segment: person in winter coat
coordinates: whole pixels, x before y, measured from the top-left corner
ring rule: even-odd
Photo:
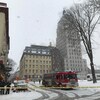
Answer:
[[[1,93],[1,89],[2,85],[1,84],[1,79],[0,82],[0,95]]]
[[[6,90],[5,94],[9,94],[10,92],[10,87],[11,83],[9,82],[6,83],[7,88],[6,86]]]
[[[5,93],[4,92],[5,81],[3,80],[0,81],[0,86],[1,90],[0,93],[1,95]]]

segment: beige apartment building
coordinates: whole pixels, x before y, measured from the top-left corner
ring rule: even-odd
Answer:
[[[5,3],[1,3],[0,1],[0,75],[1,75],[3,71],[1,71],[2,67],[7,67],[7,62],[9,50],[9,24],[8,11],[7,4]]]
[[[29,78],[31,80],[37,80],[42,78],[43,76],[43,74],[48,73],[50,73],[52,68],[52,65],[50,52],[50,48],[49,46],[45,46],[31,45],[30,47],[26,47],[21,58],[20,63],[20,73],[19,75],[21,79],[27,79]]]
[[[62,71],[64,71],[64,61],[61,56],[59,50],[57,48],[50,45],[51,46],[44,46],[36,45],[33,45],[29,46],[25,47],[25,48],[22,55],[20,62],[20,68],[19,77],[22,79],[28,79],[35,80],[42,79],[43,75],[48,73],[52,73]]]

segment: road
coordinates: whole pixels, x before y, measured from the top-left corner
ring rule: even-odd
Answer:
[[[37,90],[35,91],[40,92],[43,96],[40,98],[35,100],[100,100],[100,92],[94,92],[90,90],[92,89],[80,89],[66,90],[51,89],[47,89],[43,91],[41,90]],[[53,96],[51,99],[50,96],[47,91],[54,93],[58,94],[56,95],[58,96]]]
[[[70,90],[66,89],[59,89],[55,88],[57,89],[46,88],[42,88],[38,86],[36,86],[32,84],[30,84],[32,88],[35,88],[35,91],[40,92],[42,95],[43,96],[35,100],[100,100],[100,88],[91,88],[93,87],[89,88],[91,87],[87,88],[89,87],[85,88],[87,87],[82,88],[82,87],[75,89],[68,89]]]

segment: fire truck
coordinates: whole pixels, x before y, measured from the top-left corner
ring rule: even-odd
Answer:
[[[67,71],[69,72],[60,72],[52,73],[44,74],[43,78],[42,83],[44,86],[50,86],[63,87],[70,87],[68,88],[73,87],[77,87],[78,86],[78,82],[77,73],[72,71]]]

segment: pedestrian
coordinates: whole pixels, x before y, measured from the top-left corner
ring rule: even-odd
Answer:
[[[41,81],[41,80],[40,78],[39,81],[39,85]]]
[[[1,80],[0,85],[1,91],[1,95],[5,94],[4,93],[5,80],[4,82],[4,80]]]
[[[10,91],[14,91],[14,83],[12,82],[10,86]]]
[[[1,79],[0,82],[0,95],[1,93],[1,89],[2,85],[1,84]]]
[[[9,82],[7,82],[7,86],[6,84],[7,88],[5,94],[9,94],[10,92],[10,87],[11,83]]]
[[[34,82],[35,85],[35,79],[33,80]]]

